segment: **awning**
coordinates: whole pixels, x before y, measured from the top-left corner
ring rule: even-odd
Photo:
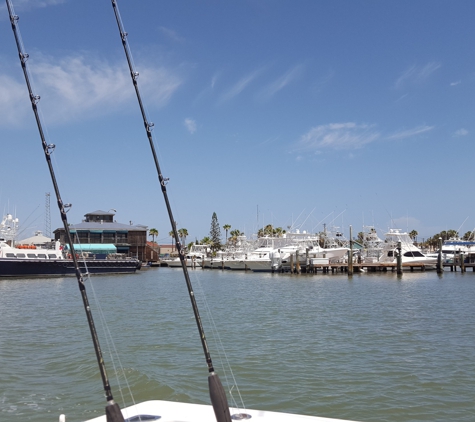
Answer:
[[[81,251],[93,253],[103,253],[101,254],[117,253],[117,249],[115,245],[113,244],[73,244],[75,251]],[[69,245],[65,245],[65,250],[69,250]]]

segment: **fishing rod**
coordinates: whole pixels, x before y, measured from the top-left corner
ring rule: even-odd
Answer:
[[[66,214],[72,204],[64,204],[62,200],[51,160],[51,155],[54,151],[55,145],[46,143],[45,137],[39,114],[37,105],[41,97],[33,93],[32,87],[26,62],[30,56],[24,50],[18,26],[19,16],[14,14],[13,6],[10,0],[6,0],[6,2],[18,52],[30,99],[40,136],[43,150],[55,192],[58,206],[70,249],[80,292],[82,296],[84,306],[101,375],[105,392],[107,403],[106,410],[107,422],[124,422],[120,407],[114,402],[111,389],[107,375],[101,349],[99,343],[98,337],[87,295],[83,277],[75,252],[72,238]]]
[[[127,34],[124,29],[116,0],[111,0],[122,43],[128,64],[130,73],[143,119],[144,125],[156,168],[161,189],[176,242],[175,245],[179,255],[193,310],[199,333],[203,350],[207,364],[209,373],[208,381],[211,401],[218,422],[231,422],[229,407],[224,389],[217,373],[215,372],[198,309],[193,289],[185,261],[185,253],[180,241],[168,196],[166,187],[168,179],[163,177],[160,167],[152,137],[152,129],[154,124],[148,121],[140,93],[137,81],[139,74],[134,68],[132,61],[131,52],[127,42]]]

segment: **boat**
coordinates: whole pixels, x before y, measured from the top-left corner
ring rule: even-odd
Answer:
[[[472,262],[475,257],[475,240],[466,240],[455,237],[444,241],[442,245],[441,251],[442,257],[442,262],[449,264],[453,263],[463,255],[465,263]],[[432,255],[436,257],[438,256],[439,251],[435,251]]]
[[[53,242],[54,248],[39,248],[34,245],[23,245],[11,246],[4,237],[0,237],[0,277],[40,277],[63,276],[75,276],[75,268],[73,260],[67,257],[65,250],[58,242]],[[93,274],[134,273],[141,268],[141,263],[138,259],[125,257],[119,254],[111,255],[102,259],[97,259],[95,254],[81,252],[78,257],[79,266],[83,272]]]
[[[378,236],[376,228],[373,226],[363,226],[363,232],[362,245],[361,258],[364,263],[373,263],[379,261],[380,258],[383,252],[384,241]]]
[[[382,253],[379,262],[384,263],[396,263],[399,244],[401,249],[401,259],[402,265],[410,266],[411,264],[415,266],[425,266],[427,269],[436,267],[437,262],[437,258],[428,256],[425,255],[414,243],[407,232],[403,232],[399,229],[394,228],[389,230],[385,235],[385,239]]]
[[[289,270],[292,263],[303,265],[319,262],[323,259],[328,263],[333,263],[340,262],[346,258],[350,249],[336,244],[329,245],[329,247],[324,248],[320,246],[320,239],[318,235],[308,233],[297,230],[291,233],[286,233],[281,237],[264,237],[259,239],[260,243],[258,248],[249,255],[246,264],[252,271],[259,272],[285,271]]]
[[[186,253],[185,258],[186,266],[190,268],[201,267],[203,260],[208,254],[210,250],[209,246],[205,245],[195,244],[190,247],[190,250]],[[177,257],[166,258],[161,260],[162,264],[163,264],[169,267],[182,268],[180,257],[176,256]]]
[[[164,422],[191,421],[211,421],[215,420],[215,415],[211,406],[205,405],[166,401],[154,400],[150,400],[122,409],[125,422],[156,421]],[[251,419],[252,421],[271,422],[351,422],[347,420],[303,415],[248,409],[229,408],[232,420],[242,420]],[[84,422],[107,422],[106,416],[101,416],[96,418]],[[64,415],[61,415],[59,421],[66,422]]]
[[[38,232],[32,237],[15,244],[15,240],[19,224],[19,220],[10,214],[5,214],[0,224],[0,277],[36,277],[69,276],[75,275],[75,267],[72,258],[68,253],[68,249],[63,247],[59,241],[53,241]],[[92,274],[134,273],[141,268],[141,261],[124,255],[115,253],[106,255],[87,252],[83,245],[75,245],[75,250],[79,252],[77,257],[82,271]]]

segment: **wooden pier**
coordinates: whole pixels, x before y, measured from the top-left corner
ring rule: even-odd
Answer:
[[[284,268],[274,272],[306,273],[311,274],[324,273],[322,274],[339,273],[351,273],[351,267],[346,263],[326,263],[324,264],[313,264],[296,266]],[[352,263],[353,273],[359,273],[363,272],[374,273],[380,272],[384,273],[391,272],[397,272],[398,268],[397,263],[377,263]],[[450,271],[455,272],[459,271],[464,272],[471,268],[472,271],[475,272],[475,263],[443,263],[442,265],[444,269],[450,269]],[[402,266],[402,271],[407,272],[435,270],[435,265],[430,265],[403,263]]]

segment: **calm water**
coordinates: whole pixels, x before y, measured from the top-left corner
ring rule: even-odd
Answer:
[[[365,421],[475,421],[475,415],[475,273],[445,273],[440,278],[435,272],[405,273],[401,279],[394,274],[362,274],[349,279],[346,275],[295,276],[194,270],[191,274],[214,363],[223,383],[233,384],[232,372],[246,407]],[[80,295],[74,278],[42,279],[0,280],[0,421],[57,421],[59,413],[66,413],[68,421],[79,421],[97,416],[103,412],[105,401]],[[123,375],[116,379],[98,309],[102,309],[121,361],[114,363],[118,370],[121,363],[136,402],[151,399],[208,403],[207,370],[181,269],[156,268],[142,271],[136,275],[95,277],[87,289],[94,312],[114,396],[121,406],[132,404]],[[223,344],[226,356],[220,351],[219,342]],[[227,359],[232,370],[222,366]]]

